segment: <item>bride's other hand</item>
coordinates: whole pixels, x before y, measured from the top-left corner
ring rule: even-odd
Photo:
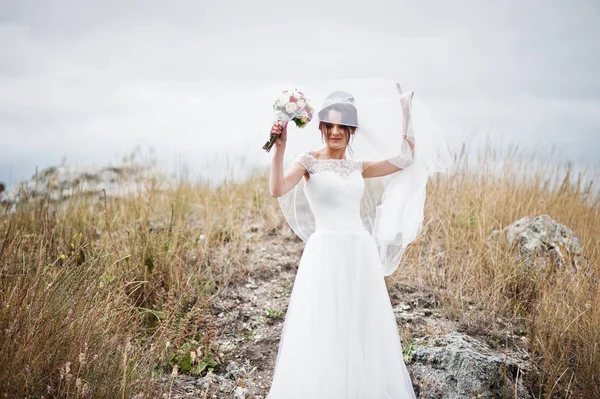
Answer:
[[[288,122],[284,122],[282,126],[280,123],[282,122],[278,121],[275,121],[272,126],[270,134],[274,134],[279,135],[279,136],[275,142],[275,147],[280,148],[285,147],[285,145],[287,141],[287,128]]]

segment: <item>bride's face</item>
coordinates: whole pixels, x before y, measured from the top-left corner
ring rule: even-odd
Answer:
[[[342,114],[338,111],[334,110],[330,110],[328,114],[328,122],[323,122],[323,134],[326,145],[332,149],[342,149],[347,146],[351,135],[354,132],[347,126],[339,124],[342,120]]]

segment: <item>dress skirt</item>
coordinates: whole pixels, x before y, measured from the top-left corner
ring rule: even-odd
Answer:
[[[377,249],[372,237],[366,230],[349,231],[317,230],[308,238],[297,272],[283,326],[272,383],[267,399],[407,399],[415,397],[408,370],[404,362],[398,328],[383,275]]]

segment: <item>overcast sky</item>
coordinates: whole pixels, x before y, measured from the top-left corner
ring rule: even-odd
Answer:
[[[101,164],[119,159],[139,144],[155,147],[159,161],[170,167],[185,163],[193,177],[205,172],[207,165],[227,157],[231,165],[240,159],[247,163],[268,161],[271,157],[260,149],[268,134],[272,102],[278,91],[306,79],[337,77],[384,77],[399,80],[405,89],[418,90],[452,144],[465,140],[483,140],[486,136],[506,142],[512,140],[525,148],[548,148],[553,144],[575,163],[600,164],[600,3],[595,0],[556,1],[425,1],[248,1],[112,1],[56,0],[52,1],[0,0],[0,181],[14,184],[19,177],[29,178],[36,169],[59,163],[64,156],[72,164]]]

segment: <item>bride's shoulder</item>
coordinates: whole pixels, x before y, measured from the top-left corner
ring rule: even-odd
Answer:
[[[306,152],[302,152],[297,155],[297,159],[314,159],[312,160],[318,159],[319,155],[317,151],[308,151]]]
[[[313,152],[303,152],[299,154],[298,154],[295,160],[297,162],[298,162],[304,166],[307,171],[311,170],[315,159],[316,159],[315,155],[313,155]]]
[[[309,158],[314,159],[318,159],[319,154],[318,153],[317,151],[308,151],[300,154],[300,156],[308,157]]]

